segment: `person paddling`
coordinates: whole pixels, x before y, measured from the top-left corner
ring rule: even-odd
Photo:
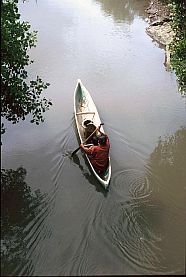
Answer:
[[[88,154],[90,159],[91,163],[98,174],[103,174],[107,167],[109,162],[109,154],[110,144],[109,139],[107,135],[100,131],[100,126],[96,129],[100,132],[101,136],[99,137],[98,138],[98,145],[95,145],[95,144],[89,148],[84,146],[83,144],[80,144],[80,148],[83,149],[86,154]]]

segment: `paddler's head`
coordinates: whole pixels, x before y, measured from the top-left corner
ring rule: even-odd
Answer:
[[[99,138],[99,144],[102,146],[106,145],[106,135],[101,135]]]
[[[98,137],[97,136],[93,136],[92,141],[92,142],[94,145],[95,146],[99,145],[98,144]]]

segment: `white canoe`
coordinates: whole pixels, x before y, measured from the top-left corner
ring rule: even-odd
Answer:
[[[101,124],[101,121],[96,107],[90,94],[86,88],[85,88],[80,79],[79,80],[78,78],[76,87],[74,93],[74,110],[75,120],[79,137],[81,143],[82,143],[86,140],[85,131],[85,122],[90,122],[97,127]],[[103,185],[105,189],[108,187],[110,181],[111,175],[111,166],[110,155],[109,158],[109,162],[108,167],[103,175],[98,175],[91,163],[89,158],[87,154],[85,154],[90,166],[93,173],[99,182]],[[104,129],[102,125],[100,129],[105,134]]]

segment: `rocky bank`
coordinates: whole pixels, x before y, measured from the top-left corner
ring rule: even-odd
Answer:
[[[170,19],[170,12],[168,6],[167,0],[151,0],[149,6],[146,10],[146,11],[148,15],[147,21],[149,24],[147,28],[146,29],[147,34],[151,36],[153,40],[154,40],[159,43],[159,45],[165,49],[165,61],[164,63],[168,71],[170,68],[170,53],[169,46],[172,41],[174,37],[174,33],[171,26]]]

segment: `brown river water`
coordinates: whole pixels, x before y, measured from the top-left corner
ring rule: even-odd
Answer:
[[[31,50],[30,55],[35,61],[29,69],[30,78],[35,78],[37,74],[51,84],[44,95],[52,99],[53,105],[49,111],[45,113],[45,122],[39,126],[31,124],[27,120],[16,125],[7,124],[7,129],[2,138],[2,168],[13,169],[15,173],[13,182],[21,185],[30,190],[25,197],[24,207],[21,212],[15,203],[11,224],[6,227],[2,242],[3,258],[3,272],[12,275],[28,275],[32,276],[49,275],[95,275],[112,274],[116,275],[147,274],[185,274],[185,201],[186,179],[186,110],[185,99],[179,93],[174,73],[166,71],[164,64],[164,51],[144,32],[147,25],[145,9],[149,1],[105,0],[31,0],[19,5],[22,20],[31,22],[32,30],[38,30],[37,47]],[[108,193],[106,192],[93,176],[81,150],[73,159],[69,156],[78,146],[73,111],[73,93],[79,77],[96,103],[101,119],[105,124],[104,128],[111,139],[111,151],[112,175]],[[11,201],[15,201],[16,194],[12,194]],[[23,171],[16,171],[21,166]]]

